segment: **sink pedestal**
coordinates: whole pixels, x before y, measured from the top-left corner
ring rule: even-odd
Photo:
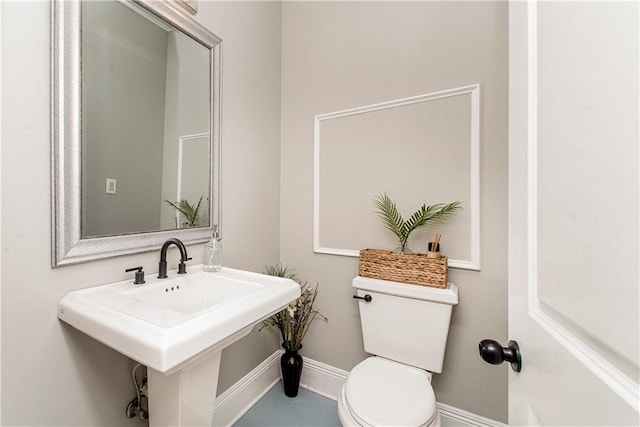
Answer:
[[[221,355],[221,351],[217,351],[171,374],[167,375],[150,368],[147,371],[148,385],[149,427],[172,426],[211,426],[215,401]]]

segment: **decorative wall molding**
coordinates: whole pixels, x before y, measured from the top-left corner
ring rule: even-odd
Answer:
[[[216,398],[212,426],[231,426],[243,415],[265,394],[280,381],[280,373],[279,360],[284,351],[278,350],[271,355],[257,367]],[[347,371],[304,357],[303,371],[300,386],[335,401],[348,375]],[[504,424],[446,404],[438,403],[438,407],[442,417],[455,421],[455,425],[460,425],[474,427],[506,427]]]
[[[479,84],[467,86],[369,105],[318,115],[314,119],[314,232],[313,236],[314,252],[324,254],[354,257],[359,257],[359,249],[345,248],[336,248],[321,246],[320,241],[321,232],[320,225],[320,159],[321,137],[320,127],[323,121],[350,116],[364,114],[372,112],[463,95],[470,95],[470,175],[469,190],[470,198],[469,202],[470,216],[470,238],[469,259],[449,259],[448,267],[480,271],[480,88]]]
[[[527,179],[528,217],[527,221],[528,245],[528,263],[527,276],[528,306],[529,316],[544,330],[614,392],[636,410],[640,412],[640,388],[639,383],[623,373],[593,348],[595,343],[586,342],[575,333],[569,330],[542,309],[538,291],[538,144],[538,37],[537,30],[538,26],[537,1],[528,2],[527,8],[528,32],[527,36],[528,50],[528,94]]]

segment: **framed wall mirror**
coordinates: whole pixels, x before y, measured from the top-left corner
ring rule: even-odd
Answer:
[[[66,1],[56,0],[52,6],[52,227],[52,267],[158,249],[167,238],[178,237],[186,244],[206,241],[214,224],[220,224],[220,72],[221,40],[191,17],[178,3],[147,0]],[[173,206],[185,203],[195,207],[200,201],[199,214],[189,220]]]

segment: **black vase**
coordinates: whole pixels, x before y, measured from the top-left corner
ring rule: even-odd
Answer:
[[[303,363],[302,357],[297,350],[289,350],[285,349],[285,353],[281,357],[280,361],[285,395],[288,397],[296,397],[298,393]]]

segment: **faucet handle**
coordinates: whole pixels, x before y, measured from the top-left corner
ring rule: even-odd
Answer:
[[[144,279],[144,273],[142,265],[137,267],[126,269],[125,272],[137,271],[135,273],[135,278],[133,284],[137,285],[138,284],[142,284],[146,283]]]
[[[189,257],[184,260],[181,260],[178,265],[178,274],[185,274],[187,273],[186,269],[186,265],[185,262],[191,260],[192,258],[193,257]]]

